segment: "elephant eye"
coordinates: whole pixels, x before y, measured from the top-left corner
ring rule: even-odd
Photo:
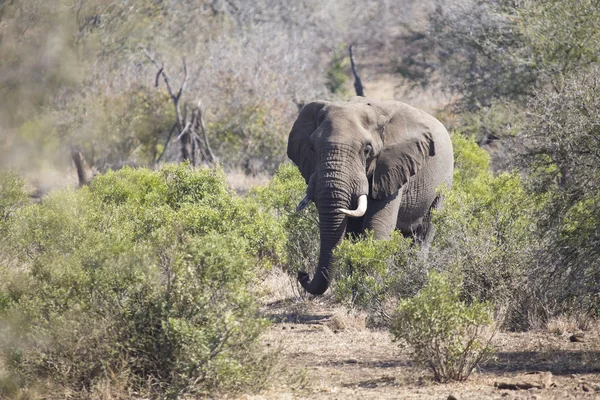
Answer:
[[[367,157],[371,154],[372,150],[372,148],[371,144],[367,144],[364,149],[364,153],[365,157]]]

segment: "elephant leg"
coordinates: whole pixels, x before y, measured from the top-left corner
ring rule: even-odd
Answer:
[[[380,200],[370,199],[366,213],[364,217],[363,227],[364,231],[368,229],[373,230],[375,239],[388,239],[392,232],[395,230],[398,216],[401,199],[401,194],[398,192],[393,195]]]

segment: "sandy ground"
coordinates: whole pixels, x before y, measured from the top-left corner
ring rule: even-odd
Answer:
[[[498,350],[496,357],[482,366],[464,383],[440,384],[433,381],[429,372],[410,363],[408,352],[392,341],[387,331],[365,327],[365,316],[334,305],[326,299],[302,299],[291,292],[290,297],[266,302],[264,311],[274,322],[264,340],[266,345],[282,351],[274,382],[270,389],[260,394],[241,397],[247,399],[298,399],[302,398],[321,399],[453,399],[506,399],[600,399],[600,327],[593,325],[585,331],[581,342],[571,342],[568,327],[559,332],[542,329],[534,332],[498,334],[494,344]],[[542,387],[525,390],[498,389],[498,383],[530,383]]]

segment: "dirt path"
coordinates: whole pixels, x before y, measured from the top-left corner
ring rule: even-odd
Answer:
[[[281,349],[280,364],[276,373],[279,377],[270,389],[258,395],[243,397],[250,399],[293,399],[300,398],[323,399],[453,399],[501,399],[600,399],[600,337],[598,329],[586,331],[582,342],[570,342],[568,333],[559,335],[548,332],[522,333],[502,333],[497,337],[498,357],[482,367],[465,383],[439,384],[432,381],[428,372],[411,364],[406,352],[391,341],[387,331],[365,328],[364,316],[352,314],[346,310],[315,301],[302,301],[289,299],[272,302],[265,309],[274,322],[264,341],[269,347]],[[495,387],[498,383],[515,383],[519,382],[541,387],[527,390],[508,390]]]

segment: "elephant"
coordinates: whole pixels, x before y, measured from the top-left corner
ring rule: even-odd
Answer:
[[[288,140],[287,155],[298,167],[307,185],[306,194],[297,207],[298,212],[313,201],[318,209],[320,238],[319,260],[313,279],[304,271],[298,271],[299,284],[310,294],[321,295],[329,288],[334,249],[347,235],[358,236],[371,229],[375,239],[387,239],[395,229],[422,245],[430,243],[435,230],[431,222],[432,210],[440,206],[441,196],[437,188],[442,185],[451,186],[454,166],[452,140],[443,124],[426,112],[399,101],[378,101],[362,97],[345,102],[314,101],[304,106],[292,127]]]

